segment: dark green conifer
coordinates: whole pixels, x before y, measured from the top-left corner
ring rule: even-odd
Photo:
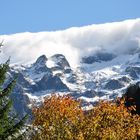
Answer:
[[[22,127],[25,126],[24,124],[27,117],[28,116],[24,116],[20,121],[17,116],[12,110],[12,101],[9,97],[12,90],[14,86],[16,81],[13,79],[10,83],[5,86],[4,85],[6,78],[6,74],[9,69],[9,60],[4,64],[0,64],[0,140],[8,140],[23,139],[23,134],[21,130]],[[0,48],[2,45],[3,44],[0,44]]]

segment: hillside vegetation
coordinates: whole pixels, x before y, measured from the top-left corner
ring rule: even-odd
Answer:
[[[32,140],[88,140],[127,140],[138,139],[140,134],[140,119],[139,115],[130,113],[135,110],[135,106],[131,106],[127,107],[125,105],[125,100],[123,99],[119,99],[114,102],[115,101],[102,101],[98,103],[98,105],[91,110],[89,111],[84,112],[80,106],[81,102],[82,101],[78,101],[69,96],[59,96],[53,95],[53,96],[45,98],[45,99],[42,105],[33,109],[34,118],[33,125],[36,129],[36,133],[32,136]]]

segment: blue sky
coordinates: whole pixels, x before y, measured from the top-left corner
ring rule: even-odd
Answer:
[[[0,24],[0,34],[10,34],[29,31],[29,32],[50,31],[60,30],[75,26],[84,26],[97,23],[103,23],[108,22],[119,21],[127,19],[140,18],[140,0],[0,0],[0,19],[1,17]]]

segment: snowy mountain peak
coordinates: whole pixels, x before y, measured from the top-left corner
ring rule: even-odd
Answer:
[[[47,59],[46,55],[42,55],[36,60],[35,65],[45,65],[48,59]]]
[[[53,69],[58,70],[63,70],[63,71],[67,69],[70,69],[70,65],[68,61],[67,60],[64,55],[60,54],[56,54],[52,56],[48,59],[47,65]]]
[[[19,73],[19,77],[14,94],[20,93],[20,95],[28,95],[29,99],[36,97],[35,99],[39,101],[45,96],[50,95],[53,91],[57,94],[70,94],[76,98],[80,98],[93,104],[97,101],[101,99],[112,99],[123,94],[129,85],[136,82],[140,80],[140,19],[135,19],[126,21],[114,23],[88,26],[79,28],[73,28],[62,31],[50,32],[28,33],[14,34],[16,35],[0,36],[6,41],[4,47],[2,47],[2,52],[0,56],[0,61],[6,60],[8,56],[11,56],[11,63],[15,63],[18,65],[13,67],[10,74],[14,74],[14,71]],[[40,56],[35,62],[29,66],[24,65],[35,60],[39,56]],[[23,65],[19,67],[19,63],[22,63]]]
[[[104,52],[95,54],[92,56],[86,57],[83,63],[79,67],[75,68],[71,68],[67,60],[64,55],[60,54],[56,54],[52,56],[47,59],[45,55],[40,56],[34,63],[29,66],[24,65],[20,66],[13,66],[12,68],[11,75],[14,75],[14,70],[19,72],[19,79],[17,80],[17,84],[13,94],[15,97],[17,93],[23,94],[22,95],[23,100],[28,101],[32,100],[41,101],[45,95],[47,96],[53,93],[60,94],[71,94],[75,98],[81,99],[88,103],[95,104],[98,100],[105,99],[113,99],[123,94],[128,86],[133,83],[139,81],[140,77],[140,65],[139,50],[135,53],[131,54],[118,55],[114,55],[114,53],[110,53]],[[26,100],[23,98],[26,94]],[[16,102],[15,104],[16,108],[17,106]],[[26,103],[23,105],[26,106]]]

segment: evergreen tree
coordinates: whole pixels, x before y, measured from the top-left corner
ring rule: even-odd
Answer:
[[[140,115],[140,97],[139,99],[140,95],[140,82],[136,82],[138,83],[131,85],[127,88],[126,92],[123,96],[123,97],[125,100],[125,104],[128,108],[132,106],[135,106],[135,109],[130,111],[134,114],[136,114]]]
[[[23,135],[20,130],[24,125],[25,121],[27,117],[27,115],[25,116],[20,120],[18,119],[17,115],[13,114],[12,111],[12,102],[9,97],[10,94],[15,84],[15,80],[13,80],[5,87],[3,86],[6,79],[6,74],[9,68],[9,59],[5,64],[1,64],[0,67],[0,140],[5,140],[9,139],[11,140],[22,139],[23,137]],[[1,47],[2,45],[2,44],[0,45]]]

